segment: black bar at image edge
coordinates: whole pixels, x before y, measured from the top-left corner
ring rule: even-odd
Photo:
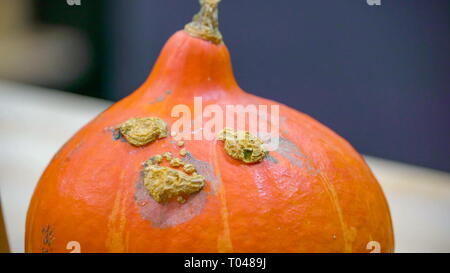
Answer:
[[[367,268],[385,270],[385,262],[398,262],[403,266],[417,266],[429,259],[444,261],[450,258],[450,254],[256,254],[134,254],[82,254],[0,254],[0,264],[11,262],[16,265],[31,259],[34,266],[52,264],[57,261],[63,263],[67,260],[70,264],[70,269],[81,268],[87,269],[82,265],[85,260],[89,265],[94,264],[104,267],[129,266],[137,266],[149,269],[154,268],[176,271],[172,272],[274,272],[280,269],[287,268],[294,272],[303,271],[307,265],[313,266],[317,269],[331,267],[348,267],[351,263],[358,262],[357,264],[364,265],[364,270]]]

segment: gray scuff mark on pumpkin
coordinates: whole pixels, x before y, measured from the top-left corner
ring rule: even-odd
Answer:
[[[266,154],[266,159],[271,162],[277,164],[280,162],[274,157],[270,154],[270,152]]]
[[[197,173],[198,173],[205,177],[206,181],[209,181],[211,185],[212,192],[215,193],[218,187],[218,180],[216,176],[215,175],[214,169],[210,163],[200,160],[196,158],[189,152],[184,156],[183,161],[185,162],[194,165],[196,169]]]
[[[113,140],[118,140],[122,137],[119,129],[117,127],[116,129],[112,129],[112,134]]]
[[[166,91],[161,95],[156,98],[152,101],[151,100],[150,104],[153,104],[164,101],[167,97],[168,96],[172,94],[172,90],[168,90]]]
[[[112,137],[113,140],[116,141],[120,140],[122,142],[127,142],[126,140],[121,133],[119,128],[115,126],[111,126],[103,129],[103,132],[110,133],[111,133]]]
[[[316,169],[311,163],[310,158],[301,152],[298,146],[289,140],[280,136],[279,148],[275,151],[289,160],[292,164],[300,168],[306,168],[312,175],[316,175],[320,173],[320,170]]]
[[[280,116],[280,129],[283,134],[287,135],[289,132],[289,126],[287,126],[287,122],[288,118],[284,116]]]
[[[175,200],[164,204],[161,204],[155,201],[149,194],[144,184],[144,172],[141,172],[140,178],[137,184],[134,198],[136,203],[140,210],[140,213],[143,218],[151,223],[152,227],[159,228],[169,228],[186,222],[190,220],[201,213],[206,203],[207,197],[207,192],[202,191],[189,197],[185,203],[181,204]]]
[[[284,116],[280,116],[280,120],[279,118],[280,124],[280,129],[283,134],[288,134],[289,132],[289,127],[287,123],[288,118]]]
[[[280,115],[278,118],[280,128],[284,134],[287,134],[289,131],[287,125],[286,127],[286,123],[288,119],[286,116],[284,116]],[[257,113],[259,118],[260,118],[268,123],[268,126],[270,122],[271,124],[271,119],[268,119],[267,113],[266,112],[262,112],[258,111]]]
[[[121,133],[119,128],[114,128],[110,129],[112,133],[112,137],[114,141],[116,141],[120,140],[122,142],[127,142],[126,140]]]

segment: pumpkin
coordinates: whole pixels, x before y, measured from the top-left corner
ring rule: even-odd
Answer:
[[[54,157],[43,174],[35,190],[27,215],[25,248],[27,252],[368,252],[373,251],[390,252],[394,250],[393,230],[388,205],[379,184],[362,157],[344,139],[309,116],[281,104],[249,94],[240,89],[233,75],[229,54],[218,29],[217,12],[218,0],[200,0],[201,9],[192,22],[171,37],[164,47],[149,77],[140,88],[102,113],[73,136]],[[216,128],[217,137],[210,139],[198,137],[203,125],[196,129],[190,128],[193,138],[179,139],[172,129],[180,118],[173,115],[173,108],[180,105],[194,113],[192,120],[205,119],[205,112],[195,112],[195,100],[200,98],[204,108],[211,105],[224,112],[228,105],[279,107],[279,143],[277,149],[269,151],[260,137],[247,131],[240,131],[235,128]]]

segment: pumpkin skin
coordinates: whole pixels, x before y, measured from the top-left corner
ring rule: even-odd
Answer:
[[[384,195],[376,179],[360,155],[342,138],[311,117],[278,103],[249,94],[240,89],[234,78],[228,51],[224,43],[216,44],[191,36],[183,30],[173,35],[165,46],[147,81],[135,92],[109,108],[84,127],[64,145],[54,157],[38,183],[28,211],[25,248],[27,252],[71,252],[66,247],[72,240],[79,243],[81,252],[370,252],[366,245],[371,241],[378,241],[382,252],[394,252],[394,241],[390,212]],[[184,205],[176,202],[161,205],[151,199],[140,186],[142,163],[152,156],[169,151],[175,154],[180,150],[169,136],[143,147],[135,147],[124,141],[114,139],[110,129],[133,117],[158,116],[170,125],[178,119],[170,116],[174,105],[185,104],[193,110],[194,96],[202,96],[204,106],[215,103],[224,109],[226,104],[280,105],[281,137],[299,152],[287,156],[277,151],[269,152],[274,161],[265,159],[261,163],[248,165],[232,158],[226,153],[221,142],[201,140],[187,140],[185,146],[207,174],[205,189],[190,197]]]

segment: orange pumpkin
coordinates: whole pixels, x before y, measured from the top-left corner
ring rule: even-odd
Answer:
[[[383,252],[392,252],[394,248],[393,230],[388,205],[379,184],[361,156],[346,141],[314,119],[289,107],[247,93],[240,89],[234,78],[228,51],[217,28],[217,0],[201,0],[202,10],[185,29],[174,34],[166,44],[150,76],[138,90],[108,109],[84,127],[61,148],[43,174],[37,186],[28,211],[25,248],[27,252],[69,252],[73,249],[83,252],[370,252],[370,248],[376,246]],[[186,196],[182,203],[171,199],[166,202],[156,202],[143,183],[143,163],[153,156],[171,152],[174,156],[181,150],[170,134],[145,145],[133,145],[125,138],[118,139],[114,128],[135,117],[158,117],[171,126],[178,119],[170,114],[173,107],[180,104],[185,105],[194,112],[194,97],[201,97],[204,105],[217,105],[224,110],[227,105],[279,105],[281,138],[278,150],[270,151],[260,163],[248,164],[229,155],[222,141],[212,140],[185,140],[184,148],[190,152],[185,160],[190,162],[204,179],[204,188]]]

